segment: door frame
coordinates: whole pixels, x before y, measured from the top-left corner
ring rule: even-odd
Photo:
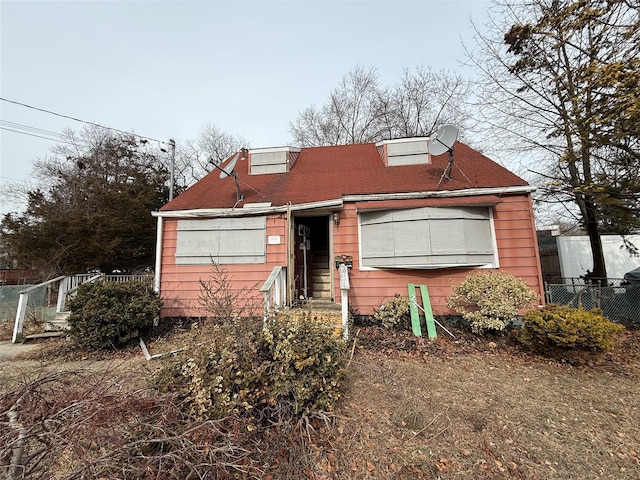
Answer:
[[[334,290],[335,282],[335,276],[332,268],[334,255],[334,226],[332,220],[332,211],[325,209],[320,209],[316,210],[307,210],[295,212],[290,212],[289,217],[288,233],[289,241],[287,246],[288,250],[287,273],[288,278],[290,305],[294,304],[299,300],[296,296],[295,281],[295,263],[296,257],[299,253],[296,249],[297,224],[300,219],[322,217],[326,219],[326,226],[328,234],[327,240],[328,260],[329,271],[331,272],[330,277],[331,300],[335,302]],[[314,244],[312,239],[310,251],[313,252]],[[313,240],[314,233],[312,229],[311,236]]]

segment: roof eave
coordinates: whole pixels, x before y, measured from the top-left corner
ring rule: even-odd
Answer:
[[[472,196],[493,195],[499,196],[504,195],[531,193],[536,191],[536,187],[528,185],[520,186],[494,187],[473,188],[460,190],[427,191],[419,192],[396,193],[376,194],[367,194],[345,195],[341,198],[346,202],[385,200],[417,199],[428,198],[442,198]]]
[[[203,217],[230,217],[260,215],[275,213],[281,213],[289,211],[295,211],[310,210],[332,208],[342,208],[344,201],[341,199],[335,199],[316,202],[312,202],[300,204],[289,204],[277,206],[265,207],[237,208],[224,208],[194,209],[186,210],[158,211],[152,212],[153,216],[166,218]]]
[[[369,201],[435,198],[449,198],[470,196],[528,194],[533,192],[537,189],[529,184],[519,186],[474,188],[461,190],[452,190],[394,193],[370,194],[354,194],[344,195],[339,199],[328,200],[298,204],[289,204],[277,206],[242,208],[211,208],[182,210],[155,211],[151,214],[156,217],[171,218],[223,217],[231,217],[246,216],[309,210],[332,208],[342,208],[344,203]]]

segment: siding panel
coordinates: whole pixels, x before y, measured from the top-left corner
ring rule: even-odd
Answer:
[[[435,315],[453,314],[446,306],[446,297],[451,294],[452,285],[462,282],[474,269],[470,268],[449,268],[428,270],[361,270],[357,237],[351,233],[357,228],[357,213],[352,205],[345,205],[340,225],[334,229],[334,248],[337,255],[354,255],[354,267],[350,273],[351,289],[349,293],[350,308],[362,315],[370,315],[385,302],[396,294],[407,296],[407,283],[426,284],[429,288],[429,295]],[[536,243],[534,221],[529,197],[525,195],[502,197],[502,202],[494,207],[494,226],[500,266],[500,270],[522,279],[535,291],[540,294],[543,290]],[[338,271],[334,271],[335,298],[340,298]],[[346,230],[348,234],[341,234]]]
[[[350,272],[351,288],[349,292],[350,308],[362,315],[369,315],[397,293],[403,296],[407,296],[407,283],[424,284],[428,286],[434,314],[441,315],[452,313],[446,306],[446,298],[451,292],[451,284],[463,281],[474,268],[442,268],[430,270],[394,269],[361,270],[360,246],[358,236],[358,217],[355,205],[346,204],[340,214],[340,222],[337,226],[332,223],[333,255],[353,255],[353,268]],[[522,279],[539,294],[543,291],[541,274],[530,198],[526,195],[501,197],[502,202],[494,207],[494,224],[500,269]],[[177,220],[166,218],[164,222],[161,280],[161,295],[165,303],[162,312],[163,317],[201,316],[198,297],[200,292],[199,281],[210,279],[211,265],[175,265]],[[248,298],[261,302],[261,296],[258,290],[276,265],[286,265],[288,234],[285,215],[269,215],[266,224],[266,236],[279,236],[280,244],[268,244],[265,238],[266,264],[225,265],[236,291],[246,287],[249,291]],[[338,269],[332,268],[334,290],[333,297],[340,298]]]
[[[177,231],[178,219],[165,219],[163,235],[163,250],[161,260],[160,293],[164,303],[161,313],[162,317],[197,317],[207,315],[202,309],[199,298],[201,293],[200,281],[209,281],[213,273],[212,267],[209,263],[200,265],[182,265],[176,264],[176,256]],[[262,235],[262,244],[266,254],[266,263],[223,265],[224,269],[233,282],[233,292],[239,292],[245,288],[248,294],[245,299],[249,302],[255,302],[258,307],[262,308],[262,294],[258,291],[276,265],[283,265],[286,257],[286,230],[284,226],[284,220],[280,215],[269,218],[266,224],[266,235],[280,236],[280,244],[267,244],[265,234]]]

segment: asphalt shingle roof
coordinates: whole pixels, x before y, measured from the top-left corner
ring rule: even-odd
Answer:
[[[248,175],[249,159],[238,161],[235,168],[244,200],[238,206],[248,203],[271,202],[272,206],[307,203],[338,199],[344,195],[400,193],[491,187],[523,186],[528,185],[526,181],[480,153],[459,141],[455,145],[455,165],[451,171],[450,180],[445,179],[439,184],[450,157],[445,154],[432,158],[432,164],[385,167],[374,143],[350,145],[302,148],[295,163],[288,173]],[[164,211],[218,208],[232,208],[236,202],[236,188],[232,178],[219,179],[219,170],[215,169],[160,210]]]

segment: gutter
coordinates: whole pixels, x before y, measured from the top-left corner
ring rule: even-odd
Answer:
[[[329,200],[299,204],[290,204],[272,207],[228,208],[195,209],[185,210],[163,211],[152,212],[153,216],[163,218],[187,218],[210,217],[234,217],[260,215],[300,211],[325,208],[342,208],[344,203],[348,202],[413,199],[444,198],[491,195],[499,196],[504,195],[530,193],[536,191],[536,187],[527,185],[523,186],[495,187],[471,189],[397,193],[344,195],[339,199]]]
[[[417,199],[432,198],[448,198],[472,196],[494,195],[499,196],[506,194],[511,194],[530,193],[536,191],[536,187],[528,186],[497,187],[457,190],[430,191],[426,192],[415,192],[388,194],[343,195],[342,199],[346,202],[370,201],[389,200]]]
[[[156,293],[160,293],[161,269],[162,252],[163,236],[163,218],[159,216],[157,219],[157,226],[156,249],[155,267],[154,274],[154,290]]]
[[[317,202],[313,202],[300,204],[290,204],[272,207],[231,208],[223,209],[200,209],[152,212],[152,215],[156,217],[172,218],[199,217],[232,217],[262,215],[273,213],[281,213],[326,208],[342,208],[344,202],[343,199],[336,199]]]

